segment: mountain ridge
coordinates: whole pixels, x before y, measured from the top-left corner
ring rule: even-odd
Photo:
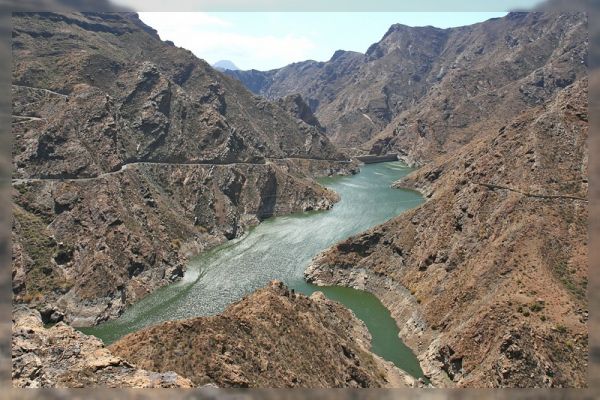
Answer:
[[[324,63],[302,62],[266,72],[252,71],[235,71],[228,74],[240,80],[253,92],[270,99],[274,99],[297,93],[302,96],[326,129],[332,141],[342,148],[356,147],[373,155],[397,151],[409,164],[422,164],[456,147],[452,142],[466,143],[470,138],[459,131],[478,130],[486,118],[479,118],[473,110],[461,110],[465,107],[477,108],[468,98],[484,91],[497,94],[503,119],[509,118],[516,107],[532,107],[528,94],[519,92],[519,85],[529,85],[527,74],[546,74],[553,69],[570,81],[585,74],[586,58],[585,16],[580,13],[557,14],[534,12],[514,12],[502,17],[458,28],[412,27],[399,24],[392,25],[380,41],[371,45],[365,53],[336,52],[337,56]],[[560,87],[549,82],[545,88],[547,93],[537,90],[535,95],[542,101],[550,100]],[[560,46],[568,53],[561,61],[549,54]],[[419,114],[425,110],[440,121],[428,120]],[[406,127],[404,120],[424,122]],[[503,101],[502,92],[507,92],[513,97]],[[459,120],[453,120],[460,111],[465,116]],[[507,91],[502,88],[512,82],[514,87]],[[477,72],[470,77],[466,73],[473,70]]]

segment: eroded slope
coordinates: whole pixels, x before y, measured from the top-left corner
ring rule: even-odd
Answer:
[[[340,284],[365,288],[377,294],[391,310],[401,329],[402,338],[418,353],[424,369],[437,385],[479,387],[584,387],[586,381],[587,355],[587,224],[588,218],[587,189],[587,82],[585,78],[568,87],[551,103],[523,113],[497,131],[489,132],[456,152],[435,161],[399,182],[398,186],[416,188],[430,198],[424,205],[371,230],[341,243],[318,256],[306,273],[308,280],[321,284]]]

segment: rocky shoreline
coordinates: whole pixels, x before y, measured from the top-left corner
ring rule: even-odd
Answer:
[[[339,267],[326,264],[322,256],[314,259],[305,272],[305,281],[318,286],[343,286],[366,291],[375,295],[390,312],[392,317],[400,328],[399,335],[400,339],[415,352],[424,373],[434,387],[442,388],[454,386],[443,371],[444,364],[436,359],[434,354],[428,346],[436,340],[427,329],[427,323],[421,311],[417,300],[408,289],[388,278],[374,273],[367,269],[354,266]]]
[[[438,387],[584,387],[587,362],[587,305],[585,296],[588,269],[586,253],[587,203],[587,81],[582,79],[563,91],[542,109],[525,112],[506,125],[463,147],[460,151],[422,167],[393,185],[420,191],[427,200],[424,204],[365,232],[341,242],[317,256],[306,272],[307,280],[319,284],[337,284],[363,288],[375,294],[391,311],[401,330],[402,339],[418,354],[423,368]],[[561,140],[556,140],[555,131],[561,132]]]
[[[186,388],[208,386],[217,387],[379,387],[392,388],[421,387],[425,385],[370,351],[371,337],[365,325],[349,310],[318,292],[309,297],[292,292],[280,282],[275,281],[230,306],[224,313],[214,316],[167,322],[130,334],[108,347],[95,337],[85,335],[62,322],[44,328],[40,312],[22,305],[13,308],[13,386],[21,388],[76,387]],[[318,347],[318,352],[304,351],[304,360],[296,359],[287,347]],[[268,342],[278,338],[280,344],[268,350]],[[188,342],[195,343],[191,348],[184,348]],[[294,340],[294,336],[301,336],[303,341]],[[182,350],[187,355],[181,358]]]
[[[298,161],[288,160],[285,169],[273,164],[223,166],[165,165],[147,164],[128,168],[121,173],[94,180],[52,181],[36,181],[15,185],[14,271],[13,284],[16,302],[26,302],[40,310],[45,322],[65,321],[74,326],[90,326],[118,316],[128,306],[155,289],[180,279],[184,273],[186,260],[192,256],[241,235],[250,227],[269,217],[302,211],[329,209],[337,200],[337,195],[319,186],[302,172],[311,161],[303,160],[303,167],[296,167]],[[36,288],[32,288],[25,278],[49,261],[55,266],[46,282],[35,282]],[[109,275],[101,278],[105,285],[90,285],[80,278],[94,272],[100,263],[112,265]],[[327,170],[346,174],[347,165],[334,162]],[[328,163],[319,160],[319,168]],[[55,287],[65,288],[57,293]]]

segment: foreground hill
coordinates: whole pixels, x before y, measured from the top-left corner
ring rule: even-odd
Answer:
[[[414,379],[370,352],[370,336],[364,325],[346,308],[325,298],[321,292],[308,297],[292,292],[280,282],[273,281],[266,287],[231,305],[220,315],[163,323],[126,336],[109,347],[111,351],[143,368],[159,371],[175,371],[198,385],[213,383],[220,387],[300,387],[311,388],[354,387],[404,387],[414,384]]]
[[[13,289],[15,301],[29,303],[41,310],[45,322],[65,321],[77,325],[91,325],[119,315],[125,307],[155,289],[182,276],[186,257],[223,241],[241,235],[247,227],[273,215],[298,211],[330,208],[337,196],[316,184],[309,176],[321,173],[347,173],[353,168],[313,123],[300,98],[297,103],[303,115],[251,95],[240,83],[219,73],[187,51],[162,40],[133,13],[99,14],[18,13],[13,15],[13,129],[15,137],[13,151]]]
[[[424,370],[437,386],[492,387],[584,387],[586,383],[588,345],[586,289],[587,285],[588,149],[587,79],[582,79],[562,91],[554,101],[523,112],[498,130],[482,133],[481,137],[448,156],[441,157],[399,182],[397,186],[419,189],[429,199],[424,205],[369,231],[340,243],[318,256],[305,273],[309,281],[325,285],[348,285],[373,291],[387,305],[401,328],[401,336],[418,354]]]
[[[270,71],[227,71],[229,75],[238,78],[253,92],[272,99],[296,93],[301,94],[327,130],[328,136],[341,147],[358,147],[373,153],[398,152],[408,162],[422,164],[443,153],[457,149],[487,129],[498,129],[503,122],[525,109],[533,108],[553,98],[556,93],[586,73],[587,45],[585,14],[511,13],[505,16],[469,26],[446,29],[393,25],[380,41],[370,46],[366,53],[339,51],[327,62],[305,61]]]

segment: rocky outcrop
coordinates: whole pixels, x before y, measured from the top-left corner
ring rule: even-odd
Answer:
[[[303,122],[307,124],[315,127],[323,132],[324,130],[319,121],[315,116],[309,106],[305,102],[300,95],[296,94],[294,95],[290,95],[280,99],[277,102],[283,109],[287,111],[292,115],[296,117]]]
[[[13,386],[21,388],[71,388],[94,387],[135,388],[190,388],[194,386],[192,382],[171,371],[162,373],[153,372],[141,369],[108,351],[99,339],[82,334],[62,322],[48,328],[44,328],[39,312],[19,305],[13,311],[12,359],[13,363],[12,374]]]
[[[317,257],[306,273],[308,281],[324,285],[341,284],[373,291],[391,311],[401,329],[401,337],[418,355],[422,367],[436,386],[485,387],[584,387],[586,383],[587,357],[587,231],[588,215],[587,192],[588,150],[587,80],[583,78],[561,91],[554,101],[522,113],[496,131],[482,133],[480,137],[457,151],[442,157],[405,178],[396,186],[417,189],[429,199],[425,204],[382,225],[334,246]]]
[[[442,154],[452,151],[467,143],[483,131],[499,129],[504,122],[523,110],[531,109],[550,100],[563,88],[587,73],[587,32],[585,14],[531,13],[509,13],[506,17],[493,19],[469,26],[447,29],[393,25],[380,41],[369,47],[365,54],[338,50],[328,62],[305,61],[270,71],[228,71],[229,75],[241,80],[251,91],[271,99],[279,98],[296,93],[301,94],[323,125],[333,142],[343,147],[359,147],[374,154],[399,153],[410,163],[423,164]]]
[[[433,65],[429,78],[430,86],[427,92],[414,106],[399,112],[382,132],[373,137],[365,146],[373,153],[399,152],[407,162],[421,165],[432,160],[437,156],[452,152],[480,136],[482,132],[496,131],[524,110],[534,110],[541,105],[552,101],[557,94],[580,78],[587,76],[587,23],[585,14],[533,13],[510,13],[506,17],[467,27],[459,28],[448,37],[441,58]]]
[[[110,346],[112,352],[143,367],[159,371],[173,370],[190,379],[197,385],[215,383],[220,387],[278,387],[282,388],[301,387],[310,388],[407,386],[415,380],[370,352],[370,336],[365,326],[350,311],[339,304],[328,300],[319,291],[308,298],[291,290],[275,280],[266,287],[231,305],[220,315],[163,323],[126,336]]]
[[[44,322],[64,321],[76,326],[88,326],[118,316],[124,308],[155,289],[183,276],[186,257],[243,234],[246,228],[272,216],[298,211],[328,209],[338,198],[311,179],[320,172],[325,174],[350,173],[354,167],[329,141],[299,98],[283,108],[250,94],[240,83],[219,73],[187,51],[163,41],[133,13],[17,13],[13,15],[13,176],[14,220],[12,233],[14,301],[29,304],[41,311]]]

